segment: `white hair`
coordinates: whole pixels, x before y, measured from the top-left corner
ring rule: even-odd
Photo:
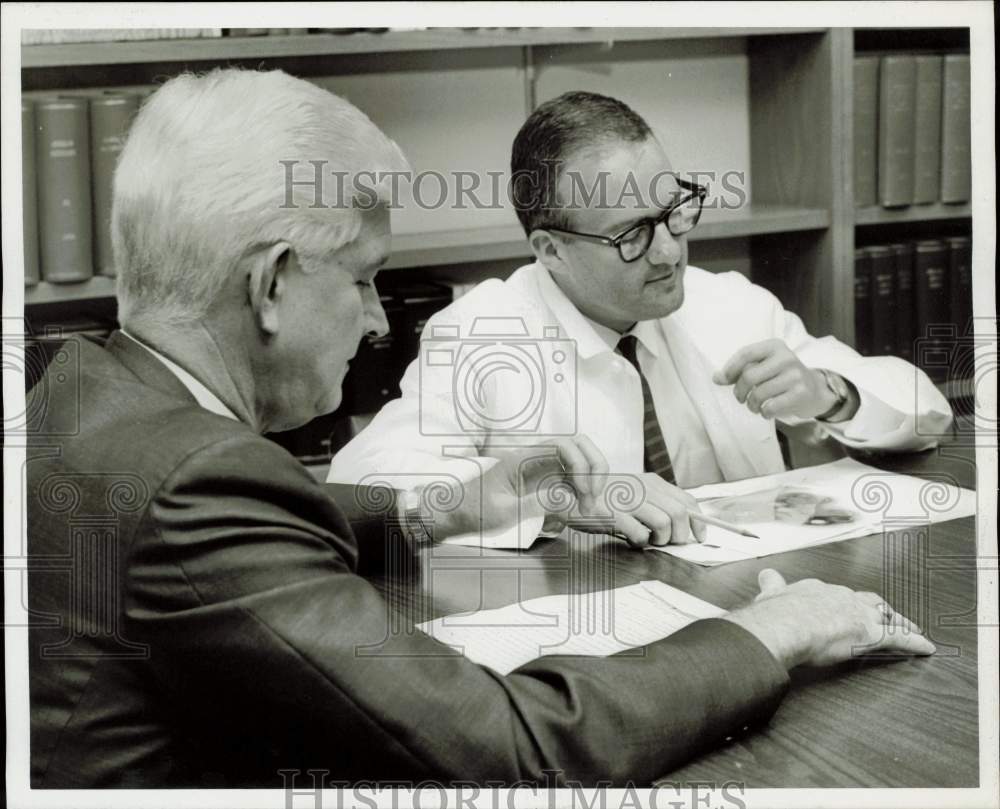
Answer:
[[[248,247],[285,240],[307,255],[324,255],[351,242],[360,232],[361,214],[351,194],[352,178],[360,172],[388,172],[408,169],[400,149],[354,106],[326,90],[277,70],[265,72],[226,68],[199,75],[185,73],[170,80],[145,102],[129,133],[115,173],[112,233],[119,313],[122,326],[142,321],[175,326],[204,316]],[[286,171],[298,182],[315,178],[312,161],[322,161],[322,208],[315,205],[316,186],[306,184],[286,186]],[[381,201],[386,201],[386,183],[369,182]],[[349,179],[339,185],[334,179],[336,171]]]

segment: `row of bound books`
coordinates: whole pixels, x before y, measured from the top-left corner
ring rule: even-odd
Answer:
[[[300,428],[270,435],[272,439],[305,462],[326,461],[352,437],[388,402],[400,396],[399,383],[407,367],[418,355],[420,337],[428,320],[432,315],[452,302],[456,293],[449,286],[430,283],[398,284],[380,296],[390,329],[386,336],[364,338],[343,382],[342,403],[336,412],[316,419]]]
[[[166,39],[220,37],[223,29],[215,28],[123,28],[110,29],[24,29],[21,33],[21,45],[57,44],[157,40]]]
[[[108,91],[84,96],[22,97],[22,147],[25,272],[25,285],[30,286],[41,280],[53,283],[70,283],[84,281],[96,274],[114,276],[110,231],[113,174],[126,134],[142,100],[138,93]]]
[[[857,249],[855,253],[854,292],[855,314],[855,347],[862,355],[894,355],[918,364],[936,383],[955,378],[962,370],[955,367],[955,349],[966,340],[972,319],[971,239],[966,236],[874,245]]]
[[[855,57],[853,74],[854,88],[854,193],[856,206],[900,207],[915,204],[968,202],[971,196],[971,110],[970,63],[968,54],[894,54],[885,56],[867,55]]]

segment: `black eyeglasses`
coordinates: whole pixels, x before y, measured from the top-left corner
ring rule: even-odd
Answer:
[[[622,260],[627,263],[637,261],[646,254],[653,241],[656,227],[661,223],[665,223],[669,232],[675,236],[681,236],[692,230],[698,224],[708,187],[678,179],[678,185],[687,193],[656,217],[644,219],[631,225],[624,231],[616,236],[610,237],[573,231],[554,227],[544,229],[600,243],[617,249]]]

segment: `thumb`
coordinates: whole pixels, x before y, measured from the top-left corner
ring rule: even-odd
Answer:
[[[714,372],[712,376],[712,380],[715,384],[720,385],[726,385],[730,384],[727,376],[724,370],[721,369]]]
[[[761,571],[758,576],[758,583],[761,591],[757,599],[764,598],[773,596],[781,592],[787,586],[785,580],[779,572],[773,569],[768,568]]]

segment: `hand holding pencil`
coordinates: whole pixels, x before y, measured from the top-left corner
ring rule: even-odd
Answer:
[[[707,525],[715,525],[751,538],[755,536],[739,527],[702,513],[697,501],[688,493],[653,473],[643,473],[636,475],[607,474],[602,487],[589,486],[594,495],[588,500],[586,509],[578,503],[566,520],[566,524],[580,531],[609,534],[625,541],[633,548],[702,542],[705,538]],[[568,475],[569,482],[574,484],[573,475]]]

